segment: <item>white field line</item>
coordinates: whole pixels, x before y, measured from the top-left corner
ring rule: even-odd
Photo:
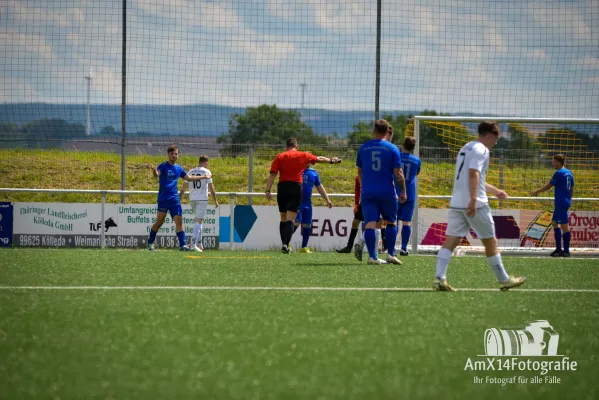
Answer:
[[[65,290],[80,290],[89,291],[98,290],[147,291],[155,290],[164,291],[174,291],[178,290],[183,291],[321,291],[344,292],[433,292],[432,288],[412,288],[390,287],[285,287],[251,286],[247,287],[239,286],[0,286],[0,290],[48,290],[52,291]],[[524,292],[551,292],[574,293],[599,293],[599,289],[559,289],[559,288],[535,289],[517,288],[509,291]],[[465,292],[500,292],[498,288],[457,288],[458,291]]]

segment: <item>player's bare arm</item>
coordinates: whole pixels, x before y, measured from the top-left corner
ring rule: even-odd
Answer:
[[[189,184],[188,182],[184,182],[179,192],[179,198],[182,199],[183,199],[183,195],[184,195],[186,190],[189,188]]]
[[[187,181],[199,181],[209,179],[213,176],[211,174],[201,175],[191,176],[189,174],[182,178]]]
[[[407,199],[406,189],[405,182],[405,178],[403,172],[401,168],[395,168],[394,171],[393,170],[396,179],[396,183],[401,191],[401,194],[399,200],[400,203],[405,203]]]
[[[554,186],[549,182],[540,188],[531,192],[530,194],[531,196],[535,196],[542,192],[549,190]]]
[[[271,172],[268,179],[266,186],[265,193],[267,201],[270,201],[271,199],[271,189],[275,179],[277,175],[277,173]]]
[[[504,200],[502,199],[506,199],[510,196],[504,191],[490,184],[486,183],[485,188],[486,192],[497,197],[499,199]]]
[[[219,206],[218,200],[217,200],[215,188],[213,183],[209,183],[208,186],[208,187],[210,194],[214,201],[215,205],[216,208],[220,207]]]
[[[316,186],[316,189],[323,199],[326,201],[328,208],[332,208],[333,205],[329,198],[327,193],[323,185],[319,185],[321,186]]]
[[[159,169],[158,171],[156,167],[157,166],[151,165],[150,166],[151,170],[152,169],[154,177],[159,177],[160,173]]]
[[[361,188],[362,184],[362,169],[363,168],[359,167],[357,169],[357,174],[360,186]]]
[[[316,162],[319,163],[324,163],[337,164],[342,162],[342,159],[337,157],[330,158],[322,156],[318,156]]]
[[[477,202],[477,196],[478,188],[480,180],[480,172],[475,169],[469,169],[469,190],[470,200],[468,205],[466,209],[466,215],[470,217],[474,216],[476,214]]]

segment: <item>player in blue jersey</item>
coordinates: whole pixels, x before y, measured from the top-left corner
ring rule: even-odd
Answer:
[[[399,185],[401,189],[400,203],[404,203],[406,199],[406,193],[404,176],[401,167],[401,156],[397,147],[384,139],[388,135],[389,123],[385,120],[379,120],[375,121],[374,133],[375,139],[365,143],[359,149],[356,162],[358,172],[362,185],[361,201],[364,220],[366,224],[364,237],[369,255],[368,264],[375,265],[386,263],[378,258],[376,252],[376,243],[375,230],[378,222],[381,218],[387,223],[386,236],[388,249],[387,262],[395,264],[402,264],[394,255],[397,232],[396,222],[398,201],[395,189],[395,184]]]
[[[189,176],[184,169],[175,162],[178,160],[179,152],[176,145],[170,145],[167,151],[168,157],[168,161],[162,163],[157,167],[151,165],[154,176],[159,178],[159,191],[157,201],[158,205],[157,210],[157,217],[155,222],[151,228],[148,240],[148,250],[155,250],[154,244],[157,233],[163,224],[168,212],[174,220],[176,228],[176,233],[179,243],[179,247],[181,251],[191,250],[186,245],[185,233],[183,228],[182,219],[182,209],[177,184],[179,178],[189,181],[197,181],[211,178],[210,174],[199,176]]]
[[[307,247],[311,231],[312,215],[312,192],[314,187],[326,202],[329,209],[333,206],[316,170],[307,165],[302,175],[302,199],[296,220],[296,224],[301,224],[302,245],[300,253],[312,253],[312,251]]]
[[[401,248],[399,254],[402,256],[408,256],[407,247],[411,234],[411,225],[416,197],[416,176],[420,173],[421,165],[421,160],[412,154],[417,140],[411,136],[407,136],[404,141],[401,148],[401,155],[402,169],[404,174],[406,190],[406,202],[402,204],[398,204],[398,221],[402,221],[401,238]],[[399,185],[395,185],[398,196],[400,195]]]
[[[385,221],[381,218],[377,223],[374,230],[375,234],[375,254],[378,256],[379,245],[382,245],[382,251],[387,251],[386,240],[386,234]],[[363,251],[365,244],[364,236],[365,232],[365,222],[362,215],[362,236],[358,244],[354,246],[354,256],[361,262],[363,258]],[[384,140],[392,144],[393,136],[393,127],[389,125],[387,132],[383,139]],[[360,179],[358,176],[358,181]],[[360,209],[361,212],[361,206]]]
[[[568,224],[568,209],[570,208],[574,190],[574,178],[572,172],[564,167],[565,161],[565,157],[562,153],[553,157],[552,162],[552,166],[557,170],[550,181],[542,187],[532,192],[531,195],[535,196],[554,187],[554,211],[552,219],[552,225],[554,232],[556,248],[550,255],[553,257],[570,257],[570,241],[571,235]],[[562,230],[563,232],[563,250],[562,247]]]

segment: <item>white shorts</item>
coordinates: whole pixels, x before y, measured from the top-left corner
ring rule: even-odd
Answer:
[[[208,200],[201,200],[197,201],[191,201],[190,204],[194,213],[196,219],[197,218],[204,219],[204,218],[208,204]]]
[[[448,223],[446,233],[447,236],[452,236],[461,237],[466,236],[471,227],[479,239],[487,239],[495,237],[495,230],[494,221],[491,214],[490,206],[486,205],[476,210],[476,214],[472,217],[468,217],[465,210],[459,209],[449,209],[448,216]]]

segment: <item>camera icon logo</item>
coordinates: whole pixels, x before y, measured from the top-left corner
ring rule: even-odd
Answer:
[[[490,328],[485,330],[484,339],[485,352],[487,356],[556,356],[558,349],[559,335],[546,320],[537,320],[527,324],[523,328],[507,329]]]

